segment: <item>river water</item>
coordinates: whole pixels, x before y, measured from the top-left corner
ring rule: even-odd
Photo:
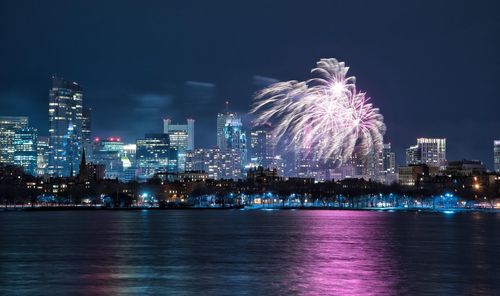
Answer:
[[[0,295],[424,295],[500,295],[500,213],[444,213],[296,210],[267,211],[259,210],[167,210],[100,211],[9,212],[0,212]]]

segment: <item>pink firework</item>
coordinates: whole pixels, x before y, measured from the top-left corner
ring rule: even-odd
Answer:
[[[365,93],[357,91],[355,77],[346,75],[349,69],[344,63],[332,58],[320,60],[311,72],[317,76],[305,82],[294,81],[280,82],[272,85],[260,91],[257,95],[251,112],[258,118],[253,122],[257,125],[273,122],[275,138],[288,149],[305,148],[318,159],[324,161],[333,160],[340,164],[350,158],[355,152],[362,157],[382,149],[383,138],[386,128],[378,108],[373,107]]]

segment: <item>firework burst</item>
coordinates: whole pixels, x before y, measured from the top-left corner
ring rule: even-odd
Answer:
[[[373,151],[381,151],[383,142],[383,138],[386,128],[378,108],[373,107],[365,93],[357,90],[355,77],[346,75],[349,69],[344,63],[331,58],[318,60],[317,65],[311,72],[315,77],[304,82],[297,81],[279,82],[268,87],[257,93],[251,112],[256,115],[255,125],[273,123],[273,131],[276,138],[286,149],[293,150],[300,148],[314,154],[315,158],[325,162],[331,160],[340,165],[351,157],[355,153],[364,158]]]

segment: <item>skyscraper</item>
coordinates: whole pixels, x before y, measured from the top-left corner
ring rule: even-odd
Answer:
[[[274,166],[275,154],[275,140],[273,136],[271,126],[269,125],[257,126],[252,129],[250,133],[250,157],[249,162],[251,166],[261,166],[265,168],[271,168]]]
[[[495,140],[494,143],[494,168],[495,172],[500,173],[500,140]]]
[[[187,124],[172,124],[171,119],[164,119],[164,133],[169,135],[170,141],[171,146],[177,146],[183,149],[188,150],[194,150],[194,119],[187,119]]]
[[[14,154],[15,150],[14,145],[14,136],[16,131],[23,129],[28,127],[28,117],[18,116],[20,117],[8,116],[0,116],[0,163],[13,164],[14,162]]]
[[[93,146],[93,155],[92,159],[95,164],[99,164],[104,165],[105,169],[105,178],[110,179],[122,179],[123,173],[123,165],[122,158],[123,148],[124,144],[119,137],[108,137],[110,138],[104,139],[95,138]]]
[[[431,167],[436,167],[440,169],[446,169],[446,138],[417,138],[417,146],[412,146],[406,150],[406,154],[407,158],[406,161],[407,165],[414,164],[425,164]]]
[[[382,157],[381,156],[382,162],[382,170],[384,173],[388,173],[393,174],[396,172],[396,167],[395,154],[391,149],[391,143],[385,143],[387,144],[383,144]]]
[[[37,175],[37,130],[33,128],[23,128],[25,129],[16,130],[13,141],[14,149],[14,164],[23,167],[25,173],[33,175]]]
[[[92,156],[92,149],[91,128],[91,117],[92,109],[88,107],[84,107],[82,111],[82,140],[83,146],[85,149],[87,156],[87,157]]]
[[[224,134],[224,128],[225,128],[228,121],[231,121],[238,118],[236,113],[229,112],[228,107],[228,102],[226,102],[226,111],[223,113],[218,113],[217,116],[217,147],[220,149],[226,149],[227,147],[227,141]]]
[[[69,176],[75,174],[71,170],[76,170],[79,166],[83,144],[83,89],[75,82],[71,82],[59,77],[52,77],[52,87],[49,92],[49,159],[48,174],[54,176]]]
[[[170,146],[176,148],[178,152],[179,164],[179,171],[185,171],[185,162],[186,152],[194,149],[194,119],[187,119],[187,124],[172,124],[171,119],[164,119],[164,133],[169,135]]]
[[[421,151],[418,145],[413,145],[406,149],[405,154],[406,152],[406,165],[416,164],[420,164],[421,162]]]
[[[46,174],[47,174],[48,161],[49,157],[49,138],[47,137],[38,136],[37,143],[37,175],[42,176]]]
[[[391,148],[391,143],[387,143],[383,145],[380,160],[381,168],[381,172],[380,181],[386,184],[390,184],[397,181],[396,164],[395,154]]]
[[[170,146],[169,135],[167,134],[146,134],[145,138],[137,140],[136,153],[136,164],[139,171],[139,177],[145,179],[153,177],[156,172],[173,172],[177,171],[178,159],[177,150]]]
[[[221,148],[221,150],[235,149],[240,152],[240,158],[243,166],[247,165],[247,146],[246,133],[243,127],[241,119],[242,118],[237,117],[231,118],[226,120],[226,123],[223,129],[223,133],[225,142],[224,148]]]

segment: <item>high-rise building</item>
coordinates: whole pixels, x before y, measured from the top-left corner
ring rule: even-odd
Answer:
[[[235,118],[227,119],[223,132],[225,143],[224,148],[221,148],[221,150],[226,150],[235,149],[240,152],[240,158],[243,166],[247,165],[247,146],[246,133],[243,127],[242,123],[241,118],[237,117]]]
[[[136,144],[124,144],[123,149],[122,160],[124,169],[132,168],[136,166],[136,151],[137,147]]]
[[[398,173],[396,170],[396,163],[395,154],[391,148],[391,143],[387,143],[383,144],[383,148],[380,154],[379,159],[379,163],[380,169],[378,178],[375,179],[386,184],[391,184],[398,181]]]
[[[37,175],[42,176],[47,174],[48,161],[49,157],[49,138],[47,137],[42,136],[38,136],[37,143]]]
[[[224,130],[228,121],[230,122],[238,118],[236,113],[229,112],[227,109],[228,102],[226,102],[226,112],[217,114],[217,147],[220,149],[227,149],[227,140],[224,133]]]
[[[169,135],[170,146],[176,148],[178,152],[179,171],[185,171],[185,166],[186,152],[194,149],[194,119],[187,119],[187,124],[172,124],[171,119],[164,119],[164,133]]]
[[[217,146],[220,150],[235,149],[240,152],[241,164],[243,168],[247,163],[247,146],[246,133],[243,127],[241,119],[236,113],[230,112],[228,106],[229,102],[226,100],[226,111],[223,113],[218,113],[217,118]]]
[[[13,141],[14,149],[14,164],[23,168],[26,174],[37,175],[37,130],[33,128],[23,128],[25,129],[16,130]]]
[[[123,146],[122,161],[124,171],[122,176],[122,180],[126,182],[131,181],[136,179],[137,172],[136,169],[136,152],[137,148],[136,144],[126,144]]]
[[[146,134],[145,138],[137,140],[136,145],[136,164],[139,171],[139,177],[145,179],[153,177],[155,173],[162,172],[176,172],[178,168],[178,160],[177,149],[170,146],[169,134]]]
[[[495,140],[494,143],[494,168],[495,172],[500,173],[500,140]]]
[[[275,168],[276,166],[275,159],[276,161],[275,146],[276,144],[273,135],[271,126],[269,124],[261,126],[257,126],[252,129],[250,133],[250,157],[249,162],[250,166],[256,167],[261,166],[264,168]]]
[[[409,147],[406,151],[406,165],[415,164],[425,164],[431,167],[436,167],[444,170],[446,167],[446,138],[417,138],[417,145]]]
[[[406,158],[406,165],[416,164],[420,164],[421,162],[421,153],[420,149],[418,145],[414,145],[412,146],[411,146],[405,150]]]
[[[0,163],[10,164],[14,164],[14,154],[15,150],[14,145],[14,136],[16,131],[23,129],[28,127],[28,117],[18,116],[20,117],[8,116],[0,116]]]
[[[87,156],[91,158],[92,156],[92,149],[91,128],[91,117],[92,109],[88,107],[84,107],[82,111],[82,140],[83,146],[85,149]]]
[[[171,146],[177,146],[183,149],[188,150],[194,150],[194,123],[195,123],[194,119],[187,119],[187,124],[172,124],[171,119],[164,119],[164,133],[169,135],[170,141]]]
[[[54,176],[67,176],[74,175],[79,166],[83,145],[83,89],[75,82],[71,82],[59,77],[52,77],[52,87],[49,92],[49,159],[48,174]]]
[[[207,173],[210,179],[232,179],[236,180],[242,178],[242,167],[240,155],[240,151],[236,149],[226,149],[222,150],[217,148],[215,149],[196,149],[192,151],[188,151],[186,157],[186,171],[202,171]]]
[[[93,154],[92,159],[94,164],[100,164],[104,165],[105,169],[105,179],[122,179],[123,173],[123,166],[122,157],[124,144],[119,137],[110,137],[106,139],[95,138],[93,146]]]
[[[396,165],[395,154],[391,149],[391,143],[385,143],[387,144],[383,144],[382,154],[381,158],[382,162],[382,172],[386,174],[392,174],[396,173]]]

